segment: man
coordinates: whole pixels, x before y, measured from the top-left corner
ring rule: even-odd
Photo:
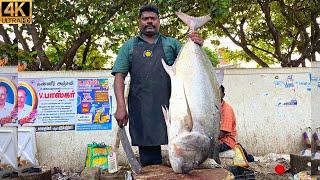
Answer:
[[[32,106],[31,106],[27,104],[25,104],[26,98],[26,94],[25,90],[21,89],[19,89],[18,92],[18,115],[19,119],[29,116],[29,115],[32,110]]]
[[[128,119],[128,115],[130,120],[130,124],[129,128],[133,146],[139,146],[140,161],[143,166],[163,163],[162,162],[161,149],[161,145],[167,144],[168,140],[165,122],[161,108],[161,105],[166,105],[168,108],[171,89],[170,78],[166,73],[161,62],[162,57],[168,65],[172,65],[180,50],[181,44],[175,39],[163,35],[159,33],[160,23],[158,9],[154,6],[150,5],[146,5],[140,8],[139,21],[140,34],[124,43],[120,50],[111,74],[115,75],[114,88],[117,104],[117,108],[115,113],[115,117],[120,127],[127,125]],[[131,77],[130,88],[128,99],[128,105],[129,115],[127,113],[124,96],[124,81],[128,71]],[[203,41],[201,37],[196,32],[192,32],[189,36],[195,43],[202,45]]]
[[[6,87],[1,85],[0,88],[0,123],[1,125],[6,123],[10,123],[12,120],[12,119],[11,115],[14,109],[14,105],[8,102],[7,103],[8,92],[7,94],[7,89]]]
[[[220,140],[220,147],[219,151],[222,152],[235,148],[236,144],[238,144],[241,148],[245,157],[248,162],[252,162],[255,160],[254,159],[253,155],[247,153],[247,152],[240,143],[236,143],[237,130],[236,129],[236,120],[234,112],[232,107],[227,103],[223,100],[223,99],[225,95],[225,89],[223,85],[220,86],[221,100],[221,120],[219,140]]]
[[[221,122],[219,138],[220,142],[220,152],[223,152],[234,148],[236,144],[236,138],[237,134],[236,127],[236,120],[234,112],[232,107],[227,103],[223,100],[223,99],[225,95],[225,89],[223,85],[220,86],[221,102]]]

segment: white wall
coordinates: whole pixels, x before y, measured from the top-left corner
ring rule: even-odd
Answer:
[[[82,168],[85,164],[86,150],[86,146],[94,141],[99,143],[103,142],[108,145],[114,145],[116,140],[117,126],[116,121],[112,118],[112,130],[92,131],[63,131],[41,132],[36,132],[36,139],[38,150],[38,156],[40,164],[46,164],[52,167],[57,166],[65,168]],[[112,89],[110,92],[113,97],[113,77],[110,73],[110,71],[90,71],[86,72],[76,71],[72,71],[66,72],[58,71],[56,72],[27,72],[19,73],[19,78],[46,78],[69,77],[80,77],[106,78],[110,79],[110,89]],[[126,162],[126,160],[121,145],[120,150],[119,158],[120,162]],[[114,100],[112,106],[115,107],[115,102]],[[116,108],[112,108],[114,112]]]
[[[302,68],[285,69],[227,69],[224,81],[226,95],[225,100],[231,104],[234,108],[237,120],[238,140],[246,148],[252,153],[257,154],[261,154],[273,152],[278,153],[291,153],[300,151],[302,147],[302,133],[307,127],[311,126],[311,100],[310,77],[310,69]],[[297,105],[285,105],[284,102],[290,102],[292,99],[297,101]],[[315,99],[320,97],[313,97]]]
[[[316,87],[314,81],[312,91],[307,90],[310,80],[310,75],[311,69],[301,68],[293,69],[228,69],[225,74],[224,85],[226,89],[226,95],[225,100],[233,106],[237,117],[238,139],[250,153],[257,154],[261,154],[273,152],[282,153],[288,153],[300,151],[302,144],[302,137],[301,135],[305,127],[311,126],[311,122],[320,125],[319,120],[319,96],[320,88]],[[65,168],[80,168],[84,165],[86,149],[86,144],[94,142],[105,142],[106,144],[113,145],[115,141],[117,124],[113,118],[112,131],[96,131],[78,132],[74,131],[54,132],[36,132],[39,162],[53,167],[58,166]],[[72,77],[104,77],[111,78],[109,82],[113,82],[113,78],[108,71],[99,71],[81,72],[73,71],[71,72],[27,72],[19,73],[19,78]],[[280,107],[276,104],[287,102],[295,98],[297,101],[297,105]],[[285,83],[289,75],[292,75],[293,88],[285,88],[283,83]],[[319,77],[319,69],[312,68],[313,76]],[[122,150],[120,156],[120,162],[126,161]],[[290,85],[291,80],[287,81]]]
[[[320,128],[320,63],[319,61],[317,62],[313,62],[312,65],[312,72],[313,76],[312,85],[313,88],[311,96],[312,101],[311,102],[311,106],[312,112],[311,110],[312,121],[312,125],[313,131],[314,133],[316,128]]]
[[[0,73],[18,73],[17,68],[18,67],[12,66],[3,66],[1,67],[0,68]]]

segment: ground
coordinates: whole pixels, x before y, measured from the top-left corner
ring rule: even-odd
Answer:
[[[281,175],[276,174],[274,170],[275,166],[280,163],[285,165],[287,168],[289,164],[289,161],[285,159],[288,158],[288,155],[280,155],[272,154],[267,156],[255,157],[256,162],[249,163],[251,167],[247,168],[254,171],[254,173],[255,179],[260,180],[258,179],[265,180],[280,180],[284,179],[288,180],[292,176],[290,172],[287,172]],[[102,176],[106,179],[124,179],[125,173],[131,169],[127,166],[120,166],[119,171],[116,173],[112,174],[108,174],[106,170],[102,172]],[[66,175],[67,176],[59,175],[55,175],[53,179],[56,180],[64,178],[68,176],[71,178],[69,179],[75,179],[80,176],[80,172],[77,174],[70,172],[66,171],[62,173]],[[222,163],[224,164],[224,168],[225,167],[229,165],[232,165],[232,161],[231,163],[229,159],[229,163],[227,159],[222,159]],[[237,177],[241,180],[240,176]],[[241,179],[245,179],[245,175],[244,178]]]
[[[290,171],[290,160],[289,162],[290,156],[288,155],[284,155],[272,153],[264,156],[255,156],[255,162],[249,163],[250,167],[248,169],[254,172],[255,179],[268,180],[276,180],[289,179],[293,177]],[[51,167],[52,180],[73,179],[80,179],[81,174],[81,170],[67,170],[61,169],[58,167],[54,167],[56,168]],[[130,172],[130,166],[119,166],[119,171],[113,174],[109,174],[106,170],[101,171],[100,179],[124,179],[126,173]],[[281,175],[277,174],[274,169],[276,165],[280,165],[279,164],[283,165],[288,171]],[[222,158],[222,162],[224,167],[232,166],[232,159]],[[0,175],[5,171],[9,171],[7,169],[0,170]],[[93,171],[88,173],[90,176],[97,172]],[[245,179],[246,176],[244,175],[242,179]],[[253,179],[248,177],[250,176],[247,176],[247,179]],[[43,168],[48,170],[48,167]],[[241,179],[240,176],[236,179]]]

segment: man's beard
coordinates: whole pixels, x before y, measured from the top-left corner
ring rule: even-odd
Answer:
[[[142,34],[146,35],[147,36],[152,36],[156,35],[157,31],[155,26],[153,25],[146,25],[142,30]],[[147,28],[149,27],[153,27],[154,29],[155,30],[150,32],[150,30],[148,33]]]

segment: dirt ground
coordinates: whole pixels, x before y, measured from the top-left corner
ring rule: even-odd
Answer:
[[[250,163],[250,165],[249,169],[253,170],[254,171],[255,179],[260,180],[287,180],[292,176],[290,172],[287,172],[281,175],[275,173],[274,168],[278,163],[266,162],[261,162],[258,161]]]
[[[280,175],[278,175],[275,173],[270,171],[268,167],[268,165],[260,163],[261,162],[257,162],[255,163],[251,163],[250,165],[250,169],[254,170],[254,175],[256,180],[287,180],[291,177],[292,177],[290,173],[288,172],[284,174]],[[125,178],[125,173],[131,169],[128,167],[121,166],[119,171],[113,174],[109,174],[107,171],[103,171],[101,176],[100,177],[101,179],[105,179],[122,180]],[[71,180],[80,179],[80,172],[76,172],[66,171],[62,173],[64,174],[54,174],[53,173],[52,180],[65,180],[69,179]],[[239,179],[250,179],[248,178],[236,178]]]
[[[254,179],[260,180],[280,180],[284,179],[288,180],[292,176],[289,170],[290,168],[290,156],[288,155],[274,154],[273,153],[263,156],[256,156],[254,157],[255,161],[249,163],[249,167],[246,169],[253,171],[254,177]],[[283,165],[288,171],[283,174],[280,175],[276,173],[274,168],[279,164]],[[224,167],[227,168],[233,165],[233,160],[229,158],[221,158],[221,161]],[[253,176],[246,176],[245,174],[242,176],[236,176],[236,179],[253,179]]]
[[[249,163],[250,167],[248,169],[254,172],[254,179],[261,180],[284,180],[293,179],[290,170],[290,156],[288,155],[271,154],[273,153],[267,155],[258,157],[255,156],[255,162]],[[51,167],[52,180],[70,180],[81,179],[81,170],[67,170],[61,169],[57,167],[53,168]],[[100,179],[111,179],[120,180],[125,179],[126,172],[130,172],[130,166],[119,166],[119,171],[110,175],[107,171],[101,171]],[[274,167],[279,164],[283,165],[288,171],[281,175],[276,174]],[[222,159],[222,163],[223,167],[226,167],[232,165],[232,159]],[[235,179],[253,179],[253,178],[247,178],[239,176]],[[1,169],[0,172],[1,175]]]
[[[253,171],[254,171],[254,173],[255,179],[260,180],[287,180],[292,176],[290,172],[287,172],[281,175],[276,174],[274,170],[275,166],[280,163],[285,164],[285,166],[288,166],[289,162],[283,159],[276,161],[272,161],[272,159],[264,157],[257,157],[255,162],[249,163],[250,165],[249,169]],[[109,174],[107,171],[103,171],[101,177],[101,179],[108,179],[121,180],[125,178],[125,172],[130,171],[130,167],[126,166],[119,166],[119,171],[113,174]],[[75,172],[60,170],[60,173],[53,173],[52,180],[74,179],[80,179],[80,173],[82,172]],[[241,178],[241,176],[239,176],[235,179],[252,179],[252,178],[245,177]],[[230,162],[222,161],[222,162],[225,166],[230,165]]]

